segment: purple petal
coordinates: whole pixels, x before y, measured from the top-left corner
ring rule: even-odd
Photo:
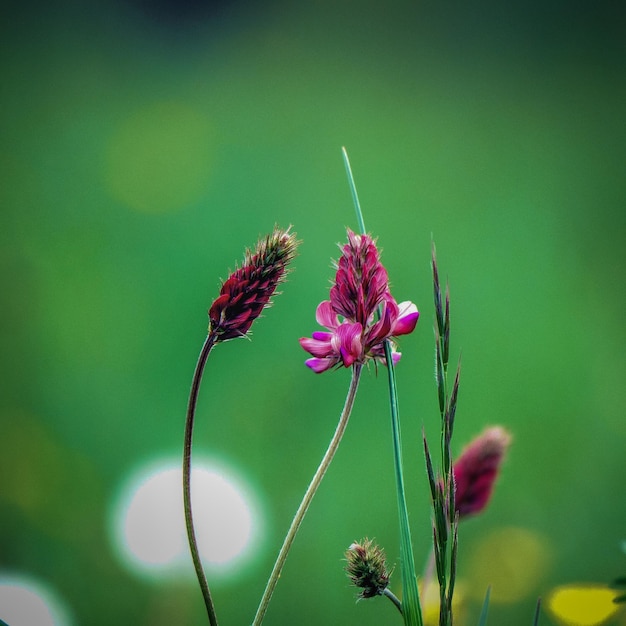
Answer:
[[[321,373],[333,367],[336,362],[336,359],[326,358],[311,358],[307,360],[306,359],[305,364],[316,373]]]

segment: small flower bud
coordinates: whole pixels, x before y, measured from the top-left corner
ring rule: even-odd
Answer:
[[[362,590],[358,595],[362,598],[369,598],[383,594],[389,583],[390,575],[386,567],[386,558],[384,550],[365,537],[361,543],[354,542],[345,553],[347,563],[346,572],[352,583]]]
[[[209,311],[210,324],[209,331],[214,334],[218,342],[246,335],[253,322],[270,303],[270,299],[279,283],[283,281],[287,271],[287,266],[294,257],[297,245],[295,234],[275,227],[274,232],[258,242],[254,251],[246,250],[244,261],[241,267],[235,270],[222,285],[219,296],[213,303]]]
[[[512,438],[509,432],[502,427],[496,426],[487,429],[464,448],[459,457],[453,465],[453,471],[455,483],[455,507],[461,519],[469,515],[480,513],[488,504],[500,467]]]

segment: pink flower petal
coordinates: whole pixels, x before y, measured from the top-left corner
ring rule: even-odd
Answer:
[[[312,338],[306,338],[306,337],[299,340],[301,347],[315,357],[324,358],[333,355],[333,348],[330,341],[322,341]]]
[[[338,327],[336,332],[339,343],[339,348],[344,366],[348,367],[356,361],[360,360],[363,352],[362,337],[362,326],[358,323],[354,323],[344,322]]]
[[[333,367],[336,362],[336,359],[327,358],[312,358],[305,361],[305,364],[316,373],[321,373]]]
[[[330,301],[322,301],[318,306],[316,312],[316,321],[321,325],[332,330],[338,326],[337,316],[332,307]]]
[[[370,346],[382,343],[386,339],[390,337],[398,314],[398,306],[389,294],[383,303],[383,313],[381,319],[373,325],[367,335],[367,342]]]
[[[415,304],[409,301],[405,301],[398,305],[399,311],[399,315],[392,329],[392,335],[397,336],[411,333],[415,328],[419,317],[419,313]]]

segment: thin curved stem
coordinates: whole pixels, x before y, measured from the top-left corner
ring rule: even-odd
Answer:
[[[194,566],[205,604],[209,620],[211,626],[217,626],[217,619],[207,580],[202,565],[198,549],[193,522],[191,498],[191,463],[192,441],[195,412],[198,394],[203,372],[208,356],[215,343],[216,339],[214,334],[209,333],[202,347],[193,376],[187,410],[184,440],[183,465],[183,493],[185,520],[189,545]]]
[[[384,596],[391,600],[391,601],[395,606],[401,614],[403,613],[402,604],[395,594],[388,589],[390,588],[385,588],[382,594]]]
[[[352,376],[347,396],[337,427],[326,452],[306,491],[302,501],[295,515],[284,541],[267,584],[252,626],[258,626],[262,623],[274,590],[280,576],[289,551],[301,524],[315,494],[337,450],[346,428],[353,406],[360,378],[362,364],[355,364],[352,369]]]

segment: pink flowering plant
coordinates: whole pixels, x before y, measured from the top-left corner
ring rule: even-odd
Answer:
[[[262,624],[287,558],[302,522],[342,440],[353,408],[364,366],[371,362],[384,366],[388,380],[394,466],[400,536],[402,594],[400,599],[388,588],[394,567],[388,568],[384,549],[368,538],[353,542],[345,552],[348,579],[359,589],[359,597],[365,599],[381,596],[390,599],[405,626],[423,626],[424,620],[405,493],[397,387],[395,368],[401,358],[396,340],[413,332],[420,316],[417,306],[409,300],[397,302],[390,290],[388,276],[375,240],[366,231],[348,157],[344,149],[343,157],[356,210],[360,233],[347,229],[347,241],[341,246],[328,299],[318,305],[314,318],[324,330],[314,330],[311,336],[300,338],[300,346],[311,356],[304,362],[316,375],[343,367],[351,370],[350,384],[335,430],[288,529],[267,582],[253,621],[254,626]],[[482,512],[488,503],[511,437],[502,426],[489,428],[467,446],[456,461],[452,461],[451,444],[459,391],[460,365],[456,369],[450,386],[448,380],[448,366],[450,351],[450,297],[448,287],[442,292],[433,245],[432,259],[435,311],[435,372],[440,414],[440,464],[436,468],[425,436],[423,440],[426,475],[431,494],[432,529],[420,529],[433,537],[432,553],[421,579],[422,589],[436,576],[439,592],[439,626],[452,626],[459,522],[462,518]],[[291,230],[275,227],[272,233],[259,241],[255,249],[246,251],[244,261],[221,286],[219,294],[209,309],[209,328],[193,376],[187,411],[183,459],[183,501],[190,551],[211,626],[217,626],[217,614],[198,552],[193,519],[190,484],[193,427],[199,388],[208,356],[216,345],[240,337],[248,336],[251,326],[269,304],[279,284],[285,279],[298,243]],[[480,624],[484,626],[489,596],[487,592]]]

